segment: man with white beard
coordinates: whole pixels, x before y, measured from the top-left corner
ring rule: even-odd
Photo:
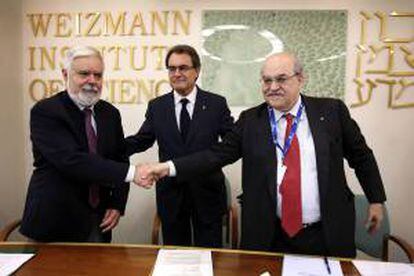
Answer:
[[[140,168],[129,164],[124,153],[124,138],[119,111],[109,103],[100,99],[103,81],[104,63],[100,52],[91,47],[76,47],[68,51],[67,60],[62,72],[66,85],[66,90],[35,104],[31,110],[30,127],[34,161],[34,168],[28,189],[25,208],[20,232],[31,240],[43,242],[111,242],[111,229],[116,226],[125,209],[129,188],[128,183],[137,179]]]

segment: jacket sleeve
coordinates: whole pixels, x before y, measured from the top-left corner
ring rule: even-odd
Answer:
[[[384,188],[377,163],[371,148],[369,148],[356,122],[352,119],[346,106],[342,101],[337,101],[342,131],[344,152],[344,156],[347,160],[351,168],[353,168],[361,186],[369,202],[373,203],[384,202],[386,199]]]
[[[225,98],[223,98],[223,100],[221,104],[222,105],[221,110],[222,111],[221,114],[220,118],[221,118],[219,133],[220,137],[223,139],[226,134],[233,129],[234,125],[234,119],[231,115],[231,112],[228,106]]]
[[[153,127],[153,116],[154,112],[153,110],[153,106],[150,101],[147,110],[145,117],[145,120],[138,132],[134,135],[129,136],[125,139],[126,147],[126,152],[128,156],[144,151],[151,147],[154,143],[156,138]]]
[[[41,166],[54,166],[57,171],[66,177],[68,177],[80,182],[117,183],[124,180],[130,164],[103,158],[98,155],[94,155],[84,151],[81,147],[80,137],[78,137],[70,120],[54,110],[52,110],[45,105],[35,105],[31,111],[30,125],[33,148],[33,152],[35,156],[35,162],[44,158],[46,162],[39,162],[40,167],[36,168],[42,170]]]
[[[124,215],[130,187],[129,183],[122,181],[119,185],[115,185],[111,190],[111,195],[110,208],[116,209],[120,211],[121,215]],[[117,142],[117,147],[118,147],[117,151],[118,155],[116,156],[116,160],[121,162],[128,163],[128,158],[126,154],[126,148],[124,138],[124,133],[123,131],[121,117],[117,110],[115,124],[117,129],[115,135]]]
[[[227,134],[222,141],[216,144],[209,149],[204,151],[195,153],[184,157],[172,160],[176,168],[178,178],[184,180],[190,179],[199,175],[214,171],[224,166],[235,162],[242,157],[242,150],[243,130],[245,121],[244,118],[244,113],[241,113],[240,118],[232,129]]]

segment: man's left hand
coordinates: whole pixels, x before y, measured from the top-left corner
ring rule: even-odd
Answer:
[[[100,226],[103,230],[102,231],[103,233],[112,230],[118,224],[120,217],[120,211],[115,209],[107,209],[105,213],[105,215],[100,225]]]
[[[379,228],[383,219],[383,204],[381,203],[373,203],[369,205],[367,223],[366,221],[366,226],[370,234],[374,234]]]

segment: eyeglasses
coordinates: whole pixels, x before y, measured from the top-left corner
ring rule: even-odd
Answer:
[[[178,70],[179,73],[185,73],[190,70],[194,68],[193,66],[183,65],[179,65],[181,66],[168,66],[167,69],[169,74],[173,74]]]
[[[98,80],[101,80],[103,76],[103,73],[101,72],[94,72],[86,70],[82,70],[76,71],[78,70],[73,70],[74,72],[82,78],[85,79],[87,78],[91,75],[93,75],[94,78]]]
[[[290,76],[284,76],[284,75],[272,77],[263,76],[262,79],[263,84],[267,86],[269,86],[274,82],[276,82],[276,84],[282,85],[286,83],[289,79],[293,78],[293,77],[298,75],[298,73],[295,73]]]

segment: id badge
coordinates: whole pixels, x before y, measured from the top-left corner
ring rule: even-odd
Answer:
[[[277,185],[280,186],[282,182],[286,172],[287,168],[282,162],[279,162],[277,168],[278,166],[277,171]]]

